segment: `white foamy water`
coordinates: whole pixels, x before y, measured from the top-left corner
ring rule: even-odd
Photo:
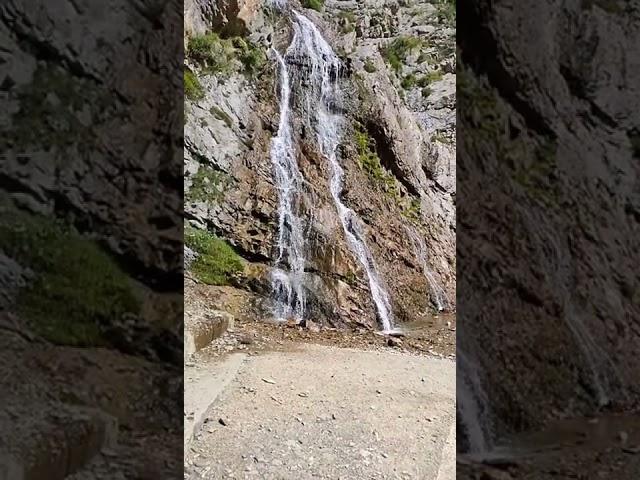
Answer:
[[[280,54],[274,50],[279,67],[280,77],[280,118],[277,136],[272,139],[270,155],[274,170],[274,178],[278,193],[278,255],[275,268],[271,277],[276,304],[274,313],[277,320],[285,320],[292,318],[299,322],[304,317],[305,305],[305,298],[303,286],[305,260],[303,226],[297,212],[296,200],[300,193],[304,181],[296,161],[296,150],[293,137],[290,115],[291,111],[290,101],[291,95],[290,79],[288,67]]]
[[[331,169],[330,190],[349,246],[366,272],[371,293],[383,331],[393,331],[393,316],[389,296],[380,279],[374,259],[366,243],[360,220],[354,211],[348,208],[341,200],[344,172],[337,157],[337,150],[344,118],[336,111],[340,104],[340,92],[337,81],[342,65],[339,59],[313,23],[301,14],[294,11],[294,37],[287,51],[287,59],[301,66],[302,72],[309,79],[309,85],[300,94],[303,98],[307,115],[315,120],[318,144],[320,151],[329,162]]]

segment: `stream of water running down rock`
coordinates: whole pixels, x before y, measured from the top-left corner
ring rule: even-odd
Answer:
[[[427,281],[431,290],[436,308],[441,312],[448,308],[449,304],[449,301],[444,290],[437,282],[428,264],[427,251],[425,243],[419,234],[414,228],[406,227],[407,232],[412,243],[414,253],[421,265],[423,272],[423,274]]]
[[[382,330],[388,332],[393,331],[393,315],[388,294],[380,279],[374,259],[366,243],[360,221],[355,212],[346,206],[341,200],[344,172],[337,157],[337,152],[343,120],[343,116],[336,112],[341,100],[338,80],[342,67],[342,63],[315,26],[309,19],[293,10],[294,21],[294,35],[291,43],[286,52],[286,57],[295,60],[298,65],[302,59],[303,64],[308,63],[310,86],[300,93],[306,104],[307,115],[311,117],[313,112],[315,127],[319,149],[323,156],[329,161],[331,169],[330,190],[349,246],[367,274],[371,294],[376,307]]]
[[[270,153],[278,195],[278,253],[275,268],[272,273],[272,286],[276,303],[274,312],[276,319],[285,320],[292,318],[299,322],[304,318],[305,302],[303,283],[305,261],[304,252],[304,237],[302,223],[296,212],[296,195],[300,195],[303,178],[296,161],[296,154],[290,117],[290,98],[291,94],[290,77],[287,65],[281,55],[274,50],[279,67],[280,77],[280,119],[277,135],[272,140]]]

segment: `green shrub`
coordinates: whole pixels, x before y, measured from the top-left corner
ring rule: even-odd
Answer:
[[[424,98],[426,98],[430,96],[432,92],[432,89],[429,87],[423,87],[421,91],[421,96]]]
[[[437,15],[438,21],[442,23],[446,23],[450,24],[455,23],[456,17],[456,4],[455,0],[441,0],[436,4],[437,10]]]
[[[406,90],[408,90],[412,88],[416,85],[416,78],[414,74],[409,74],[402,79],[401,84],[402,88]]]
[[[191,186],[185,196],[188,201],[215,203],[222,200],[224,190],[228,185],[229,181],[229,177],[222,172],[217,171],[205,165],[201,165],[193,178]]]
[[[48,219],[17,214],[6,219],[0,227],[0,249],[7,255],[35,272],[34,280],[20,290],[17,300],[18,314],[28,322],[35,333],[56,344],[79,346],[110,346],[101,328],[126,313],[140,313],[140,301],[135,295],[129,278],[117,265],[114,260],[97,245],[64,225]]]
[[[204,35],[195,36],[189,39],[187,51],[188,57],[198,64],[207,72],[224,75],[233,71],[236,60],[242,64],[245,73],[255,75],[266,63],[266,56],[260,47],[241,37],[221,38],[215,33],[209,33]]]
[[[185,231],[185,244],[197,253],[198,255],[191,265],[191,269],[198,280],[206,284],[213,285],[228,285],[233,277],[243,271],[244,267],[242,259],[235,252],[225,241],[206,231],[188,227]]]
[[[302,0],[302,6],[305,8],[312,9],[321,13],[324,7],[324,0]]]
[[[386,193],[390,194],[394,198],[400,196],[395,177],[387,172],[382,166],[380,159],[377,153],[374,140],[369,135],[361,124],[357,123],[354,129],[355,139],[358,155],[358,160],[359,164],[374,181],[377,184],[383,188]]]
[[[204,98],[204,90],[198,79],[194,73],[187,69],[185,69],[184,74],[184,92],[187,99],[194,100],[198,100]]]
[[[408,54],[413,50],[421,46],[423,42],[419,37],[404,37],[400,37],[381,48],[381,53],[396,73],[400,72]]]
[[[377,69],[373,61],[369,58],[366,58],[364,64],[364,70],[368,73],[373,73],[377,71]]]

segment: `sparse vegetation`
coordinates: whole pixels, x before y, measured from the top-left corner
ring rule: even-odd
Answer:
[[[419,198],[412,198],[409,203],[405,205],[402,211],[402,215],[407,219],[415,221],[419,221],[421,217],[421,202]]]
[[[421,95],[423,98],[427,98],[431,95],[432,91],[433,90],[429,87],[423,87],[421,91]]]
[[[403,78],[401,82],[401,87],[406,90],[410,90],[412,88],[416,85],[416,79],[415,75],[412,73]]]
[[[339,25],[340,23],[342,33],[352,33],[355,29],[356,19],[355,15],[353,11],[341,11],[337,16],[339,20]]]
[[[228,186],[229,178],[225,173],[215,170],[205,165],[200,166],[192,181],[191,187],[185,195],[188,201],[215,203],[220,201],[223,197],[224,189]]]
[[[204,91],[197,77],[194,73],[187,69],[185,69],[184,74],[184,92],[187,99],[194,100],[198,100],[204,98]]]
[[[302,0],[302,6],[305,8],[312,9],[321,13],[324,7],[324,0]]]
[[[233,121],[229,115],[218,107],[213,105],[210,109],[210,113],[217,119],[223,121],[227,126],[231,128],[233,125]]]
[[[439,22],[444,23],[450,24],[455,23],[456,17],[456,0],[440,0],[436,3],[437,11],[437,17]]]
[[[400,73],[408,55],[411,51],[421,46],[423,41],[417,37],[409,37],[405,36],[398,38],[380,49],[383,56],[396,73]]]
[[[29,324],[35,333],[49,341],[58,344],[78,346],[110,346],[103,332],[103,327],[126,313],[140,313],[140,302],[134,293],[129,277],[118,267],[114,260],[95,243],[79,234],[63,223],[45,218],[14,213],[6,214],[0,230],[0,249],[7,255],[34,272],[34,278],[19,291],[17,302],[18,312]]]
[[[200,65],[206,72],[224,75],[228,74],[237,68],[237,61],[242,67],[245,74],[254,75],[266,64],[266,56],[260,47],[241,37],[222,38],[214,32],[192,37],[189,41],[187,51],[189,58]]]
[[[376,151],[375,142],[369,135],[361,124],[355,124],[355,142],[357,147],[359,164],[376,183],[382,187],[384,191],[395,197],[399,196],[398,188],[396,183],[396,179],[383,168],[379,157]]]
[[[377,71],[377,69],[372,59],[370,58],[366,58],[364,64],[364,70],[368,73],[373,73]]]
[[[234,276],[242,272],[244,268],[243,262],[240,256],[225,241],[206,231],[189,227],[185,229],[185,244],[198,254],[198,255],[191,265],[191,269],[198,280],[206,284],[213,285],[228,285]]]

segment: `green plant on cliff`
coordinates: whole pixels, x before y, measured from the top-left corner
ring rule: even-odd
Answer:
[[[241,37],[222,38],[217,34],[213,32],[203,35],[198,35],[190,38],[187,50],[187,56],[207,72],[225,75],[234,71],[239,62],[246,74],[254,75],[266,64],[266,55],[259,46]]]
[[[197,258],[191,263],[191,270],[199,281],[211,285],[226,285],[230,284],[232,278],[244,270],[244,265],[241,258],[228,243],[216,236],[206,231],[189,227],[185,229],[185,244],[198,254]]]
[[[305,8],[312,9],[321,13],[324,7],[324,0],[302,0],[302,6]]]
[[[377,69],[372,59],[370,58],[366,58],[364,62],[364,70],[368,73],[373,73],[377,71]]]
[[[456,0],[440,0],[436,3],[437,11],[437,17],[439,22],[443,22],[449,24],[455,23],[456,17]]]
[[[17,307],[19,315],[28,322],[34,332],[49,341],[58,344],[78,346],[109,346],[108,340],[104,337],[101,326],[118,319],[125,313],[139,313],[141,307],[128,276],[120,269],[113,259],[94,242],[82,236],[65,224],[42,217],[30,216],[14,212],[5,215],[0,231],[0,250],[23,266],[35,272],[33,278],[18,292]]]
[[[358,158],[358,162],[360,166],[373,180],[378,185],[388,194],[394,198],[398,198],[400,194],[395,177],[387,172],[382,166],[380,158],[377,152],[374,139],[370,137],[364,126],[359,123],[355,123],[354,128],[355,143],[357,148]]]
[[[586,10],[592,9],[595,5],[604,11],[611,14],[621,14],[625,12],[625,8],[628,3],[626,0],[582,0],[582,8]]]
[[[184,92],[187,99],[194,100],[198,100],[204,98],[204,91],[196,75],[191,71],[185,68],[184,73]]]
[[[210,167],[205,165],[200,165],[198,170],[193,178],[191,186],[186,193],[185,198],[189,201],[199,202],[216,203],[223,199],[225,189],[229,183],[229,176],[223,172],[217,171]]]
[[[420,38],[416,37],[403,36],[397,38],[390,43],[382,47],[381,50],[382,55],[390,65],[396,73],[400,72],[410,52],[419,47],[424,43]]]

